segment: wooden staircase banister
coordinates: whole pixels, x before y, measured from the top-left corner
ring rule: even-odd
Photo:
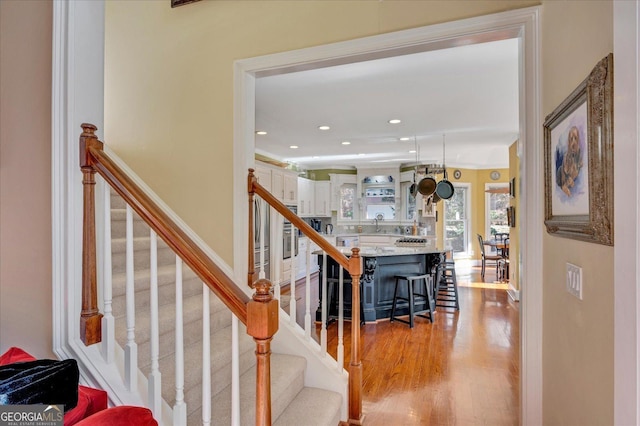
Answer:
[[[97,305],[95,214],[95,173],[99,173],[102,177],[165,242],[217,296],[247,328],[247,333],[253,337],[256,344],[256,425],[271,425],[270,343],[278,328],[278,301],[273,298],[270,280],[260,280],[255,286],[255,292],[252,298],[246,295],[224,271],[176,224],[174,220],[155,203],[113,160],[103,149],[104,145],[95,134],[97,127],[91,124],[83,123],[80,138],[80,166],[83,173],[83,241],[82,306],[80,326],[81,338],[87,346],[101,341],[101,315]]]
[[[97,128],[91,124],[82,124],[83,132],[80,137],[80,158],[82,170],[90,168],[101,175],[105,180],[136,212],[199,277],[225,304],[239,319],[243,324],[247,325],[247,304],[251,300],[209,257],[152,199],[115,163],[103,149],[103,143],[97,139],[95,132]]]
[[[259,280],[254,284],[253,233],[253,205],[255,193],[259,196],[331,257],[352,276],[352,290],[351,301],[353,319],[360,318],[360,277],[363,273],[359,248],[352,248],[352,255],[348,257],[322,237],[309,225],[261,185],[254,174],[254,169],[249,168],[248,177],[249,211],[249,271],[248,276],[249,286],[256,285],[263,280]],[[351,320],[351,357],[349,365],[349,400],[348,405],[349,425],[362,425],[364,420],[362,409],[362,370],[360,340],[360,322],[356,320]]]
[[[254,169],[249,169],[249,194],[257,194],[279,213],[288,220],[314,242],[340,265],[352,274],[356,273],[360,276],[360,265],[350,261],[343,253],[323,238],[309,225],[262,186],[258,182],[254,174]]]

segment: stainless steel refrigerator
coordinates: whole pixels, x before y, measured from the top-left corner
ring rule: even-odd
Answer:
[[[265,201],[258,197],[255,197],[254,206],[254,257],[256,280],[260,271],[260,257],[261,247],[264,246],[264,270],[266,279],[270,279],[270,207]]]

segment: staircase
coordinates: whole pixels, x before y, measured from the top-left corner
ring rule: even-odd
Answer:
[[[203,424],[202,378],[203,312],[203,288],[210,296],[210,340],[211,413],[212,425],[231,425],[231,410],[232,314],[222,302],[185,266],[183,270],[184,374],[184,401],[186,401],[188,425]],[[339,424],[342,398],[338,393],[305,386],[306,358],[273,352],[271,359],[272,420],[274,425],[326,425],[335,426]],[[176,255],[162,240],[158,239],[157,259],[159,330],[159,369],[162,375],[162,399],[172,408],[176,402],[175,331],[176,300],[175,287]],[[149,227],[134,213],[133,235],[135,275],[135,341],[137,345],[138,368],[148,378],[152,368],[151,348],[150,289],[150,244]],[[126,211],[124,201],[115,193],[111,193],[112,269],[113,314],[116,323],[115,334],[117,343],[124,348],[127,343],[126,310]],[[239,343],[240,396],[240,425],[256,425],[255,416],[256,368],[255,343],[240,322]],[[163,418],[163,424],[172,424],[171,419]]]

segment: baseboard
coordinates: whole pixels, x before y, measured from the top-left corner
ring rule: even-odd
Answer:
[[[519,290],[517,290],[513,288],[509,288],[507,291],[508,294],[513,301],[518,302],[519,302]]]

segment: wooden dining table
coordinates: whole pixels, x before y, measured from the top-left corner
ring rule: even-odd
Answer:
[[[504,258],[508,258],[509,254],[509,242],[508,240],[504,241],[486,240],[484,240],[484,245],[489,246],[495,248],[498,254]]]

